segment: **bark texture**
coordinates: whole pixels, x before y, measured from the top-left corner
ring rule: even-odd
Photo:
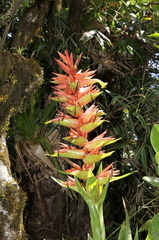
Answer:
[[[23,212],[25,204],[26,198],[26,194],[22,191],[17,183],[13,177],[11,171],[10,161],[7,148],[6,141],[6,132],[9,124],[9,120],[12,115],[20,110],[23,100],[28,97],[41,85],[42,81],[43,72],[39,65],[35,60],[31,59],[26,59],[22,56],[16,54],[12,54],[6,51],[0,55],[0,70],[1,74],[0,79],[0,240],[26,240],[27,238],[24,230],[23,223]]]
[[[25,193],[21,190],[16,182],[13,178],[10,169],[10,163],[7,146],[6,143],[6,137],[4,133],[0,138],[0,239],[3,240],[27,240],[23,225],[23,211],[25,203],[26,197]]]
[[[76,0],[70,0],[69,12],[68,21],[69,30],[67,34],[66,35],[68,34],[68,36],[72,36],[78,45],[80,45],[80,41],[79,41],[82,35],[82,30],[81,19],[83,14],[88,6],[89,2],[89,0],[80,0],[82,1]]]
[[[45,17],[49,10],[50,4],[53,1],[51,0],[37,0],[33,6],[25,9],[18,26],[18,28],[13,40],[12,45],[13,48],[21,48],[25,47],[32,41],[33,37],[34,37],[39,33],[44,22]]]
[[[3,52],[0,56],[0,73],[1,71],[0,80],[0,133],[6,132],[7,128],[7,122],[14,111],[18,112],[22,103],[23,99],[28,97],[32,93],[41,85],[43,72],[38,63],[33,59],[27,59],[22,56],[16,54],[12,54],[8,52]]]

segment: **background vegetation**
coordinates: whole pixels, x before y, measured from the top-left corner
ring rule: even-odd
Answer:
[[[106,113],[107,122],[98,130],[98,134],[104,130],[108,130],[108,134],[117,138],[121,137],[120,141],[113,145],[115,152],[109,161],[115,161],[117,167],[123,174],[137,169],[137,173],[110,185],[107,200],[105,204],[105,215],[107,231],[110,240],[117,239],[116,231],[125,218],[122,197],[125,199],[130,217],[133,232],[158,211],[158,193],[155,188],[148,186],[141,178],[146,175],[156,176],[156,166],[153,150],[150,143],[150,132],[153,124],[159,122],[158,98],[159,90],[158,78],[159,42],[159,2],[155,1],[129,0],[131,1],[91,0],[26,0],[8,1],[2,0],[0,4],[0,25],[1,37],[0,50],[30,61],[36,60],[43,69],[44,75],[39,88],[34,84],[30,84],[28,91],[33,90],[29,96],[24,98],[24,102],[12,116],[7,138],[13,174],[22,188],[27,194],[28,198],[24,214],[24,221],[28,239],[71,239],[83,239],[90,228],[88,215],[84,204],[81,199],[70,192],[63,191],[51,180],[50,176],[58,176],[54,168],[63,168],[64,162],[62,158],[58,162],[44,154],[53,152],[61,138],[67,134],[65,129],[44,125],[45,121],[54,117],[59,106],[50,100],[52,93],[51,82],[52,72],[60,72],[54,58],[58,58],[57,51],[63,52],[67,49],[76,56],[82,52],[83,56],[80,67],[84,69],[89,68],[97,70],[96,77],[109,84],[97,101],[100,106]],[[141,232],[140,238],[144,240],[147,233]]]

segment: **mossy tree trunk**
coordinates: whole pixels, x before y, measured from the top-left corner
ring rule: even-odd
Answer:
[[[25,193],[21,190],[19,186],[13,177],[11,171],[10,161],[7,148],[6,141],[6,134],[9,122],[10,116],[14,113],[18,112],[22,105],[23,99],[28,97],[41,85],[42,81],[43,72],[41,68],[37,62],[32,59],[28,60],[23,57],[16,54],[12,54],[5,51],[0,56],[0,72],[2,73],[0,77],[0,143],[0,240],[27,240],[23,225],[23,211],[26,199]]]
[[[25,203],[26,197],[24,193],[19,187],[17,183],[12,176],[10,169],[10,163],[7,146],[6,143],[6,137],[4,133],[0,138],[0,239],[3,240],[22,240],[20,239],[27,240],[23,225],[23,211]]]
[[[28,59],[23,56],[20,52],[16,51],[16,49],[25,48],[31,41],[43,24],[45,16],[49,8],[51,0],[45,1],[46,0],[34,1],[34,4],[30,7],[24,9],[23,1],[19,0],[14,1],[2,2],[2,7],[0,11],[1,18],[0,22],[0,26],[4,27],[2,32],[1,30],[0,56],[0,129],[0,240],[23,240],[27,239],[23,225],[23,211],[26,199],[26,195],[20,188],[18,184],[12,176],[10,162],[6,141],[6,133],[8,128],[10,117],[18,112],[22,108],[23,100],[29,98],[38,88],[42,84],[43,72],[39,64],[32,58]],[[9,43],[7,38],[10,31],[12,32],[11,27],[16,15],[19,10],[23,12],[14,35]],[[5,50],[6,43],[11,45],[7,45],[8,50],[11,46],[12,51],[17,52],[16,54]]]
[[[81,43],[80,44],[80,39],[83,33],[81,22],[82,16],[85,12],[87,9],[87,8],[89,5],[90,0],[70,0],[69,9],[68,21],[69,31],[66,32],[66,36],[72,36],[72,37],[78,46],[80,47]],[[73,44],[72,44],[71,48],[76,50],[76,48]]]

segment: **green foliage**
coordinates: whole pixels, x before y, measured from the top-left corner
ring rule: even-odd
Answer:
[[[120,229],[118,240],[132,240],[132,235],[130,225],[130,219],[127,211],[125,208],[126,217],[126,221],[121,228],[121,231]]]
[[[40,136],[42,131],[44,128],[44,124],[48,117],[53,116],[54,116],[55,113],[53,109],[55,108],[55,102],[52,101],[48,107],[41,112],[40,112],[37,110],[36,109],[37,112],[34,111],[34,109],[20,113],[17,115],[15,128],[13,132],[11,131],[8,133],[11,135],[17,134],[21,136],[24,140],[28,139],[34,142],[36,142],[38,137]]]
[[[143,225],[139,230],[140,232],[146,229],[147,230],[148,228],[148,234],[146,238],[146,240],[155,240],[159,238],[159,230],[158,226],[159,222],[159,213],[157,213],[153,218],[149,220],[144,224]]]
[[[150,138],[152,146],[156,153],[155,158],[157,165],[158,165],[156,169],[157,175],[159,172],[159,167],[158,169],[159,165],[159,126],[158,124],[154,124],[154,126],[152,128]],[[159,187],[159,179],[158,177],[150,176],[144,176],[143,179],[147,182],[157,187]]]
[[[156,153],[159,152],[159,125],[158,124],[154,124],[152,129],[151,132],[150,138],[151,142],[152,145],[154,150],[155,150]],[[158,161],[157,155],[156,158]]]
[[[142,229],[147,227],[148,229],[148,234],[146,240],[154,240],[159,238],[159,231],[158,227],[159,221],[159,213],[156,213],[153,218],[146,223]],[[159,165],[158,157],[159,153],[159,126],[158,124],[154,124],[151,131],[151,135],[150,137],[152,146],[156,153],[155,158],[157,165],[158,165]],[[159,178],[154,176],[144,176],[143,179],[150,184],[156,187],[159,187]],[[157,167],[156,172],[159,173],[158,170],[158,166]]]
[[[126,174],[120,175],[122,176],[112,177],[110,181],[111,182],[113,182],[124,178],[129,176],[134,173],[138,171],[134,171]]]
[[[148,35],[148,37],[157,38],[159,38],[159,33],[155,33]]]
[[[50,88],[50,80],[52,76],[51,72],[57,72],[57,66],[54,60],[57,56],[57,51],[63,52],[66,48],[75,54],[83,51],[83,61],[80,66],[84,69],[97,69],[96,75],[104,81],[108,83],[107,88],[97,100],[106,113],[106,119],[109,121],[104,123],[104,130],[108,129],[108,135],[122,138],[119,142],[115,143],[107,150],[117,149],[116,153],[111,157],[121,169],[121,174],[126,174],[131,171],[138,170],[133,176],[111,184],[112,186],[107,197],[109,205],[106,202],[107,210],[104,217],[110,222],[114,222],[111,231],[123,221],[121,202],[121,195],[126,195],[128,208],[131,208],[134,202],[138,200],[138,187],[142,182],[142,177],[148,174],[147,181],[155,184],[159,177],[153,177],[155,167],[158,175],[159,169],[157,134],[158,130],[154,123],[158,122],[159,116],[159,106],[158,95],[159,91],[158,80],[158,61],[159,59],[157,54],[159,45],[158,40],[158,26],[159,18],[158,11],[159,6],[151,1],[133,0],[128,1],[124,0],[120,1],[91,0],[89,4],[83,8],[80,20],[81,26],[81,32],[70,34],[71,30],[71,26],[69,22],[70,1],[63,1],[61,10],[57,11],[53,1],[45,17],[43,24],[27,46],[12,49],[13,40],[25,12],[29,13],[33,7],[41,1],[25,0],[10,18],[10,9],[13,1],[2,1],[0,12],[1,29],[9,28],[4,47],[21,55],[26,58],[35,57],[44,69],[45,75],[45,85]],[[13,124],[11,134],[14,135],[14,132],[24,140],[28,140],[35,142],[40,142],[47,151],[52,155],[52,150],[49,142],[47,138],[54,130],[48,126],[42,126],[47,118],[54,115],[56,111],[47,110],[44,106],[50,93],[47,89],[42,87],[40,97],[36,99],[35,108],[28,112],[25,108],[17,117],[16,123]],[[152,196],[150,189],[146,187],[144,196],[138,201],[144,205]],[[148,219],[156,212],[154,204],[150,208],[148,205],[147,212],[143,211],[144,219]],[[135,226],[139,224],[143,216],[140,215],[133,220]],[[112,214],[117,205],[120,213]],[[152,124],[154,133],[150,140],[151,128]],[[7,24],[12,21],[11,27]],[[132,228],[133,235],[136,229]],[[50,109],[56,107],[50,105]],[[96,130],[93,134],[99,134]],[[154,154],[153,148],[157,154]],[[75,35],[79,37],[74,38]]]
[[[147,176],[143,177],[143,179],[144,180],[150,184],[155,185],[153,186],[159,187],[159,178],[151,176]]]
[[[50,157],[46,157],[46,152],[52,155],[53,151],[52,144],[57,144],[53,138],[53,143],[51,140],[51,135],[55,136],[54,135],[55,127],[49,127],[45,125],[44,124],[48,117],[53,117],[55,113],[55,108],[56,106],[54,101],[52,101],[47,108],[40,112],[38,108],[37,108],[35,112],[35,105],[33,108],[29,109],[27,106],[27,111],[22,112],[17,115],[16,120],[14,124],[14,130],[11,128],[8,133],[9,136],[15,136],[15,135],[19,137],[19,141],[24,142],[24,146],[22,147],[21,145],[21,150],[25,151],[26,145],[25,146],[25,141],[27,141],[30,145],[32,149],[30,155],[32,155],[32,151],[37,151],[37,158],[41,159],[43,163],[47,166],[52,170],[55,170],[55,168],[59,171],[62,179],[63,179],[64,181],[65,177],[60,171],[61,171],[61,167],[59,163],[56,158]],[[39,145],[35,145],[36,146],[38,146],[37,149],[34,146],[35,143]],[[35,155],[36,157],[36,152]]]
[[[90,240],[93,240],[91,236],[88,234],[88,238],[86,239]]]
[[[109,181],[105,185],[102,191],[100,197],[99,195],[98,200],[95,200],[97,196],[96,196],[94,200],[94,193],[96,192],[95,188],[98,188],[97,180],[96,179],[92,173],[90,173],[90,175],[88,179],[86,184],[87,186],[85,191],[80,184],[80,183],[76,177],[76,184],[79,192],[87,204],[89,208],[89,212],[91,221],[91,225],[93,237],[94,240],[106,240],[105,233],[104,219],[103,212],[103,202],[105,199],[108,187]]]
[[[158,226],[159,222],[159,213],[158,213],[152,218],[151,223],[148,229],[148,235],[146,239],[152,240],[159,239],[159,230]]]
[[[35,1],[36,0],[24,0],[22,1],[24,6],[25,7],[30,8],[31,6]]]
[[[125,205],[125,202],[123,201],[125,207],[123,208],[125,208],[126,220],[121,227],[118,238],[118,240],[133,240],[131,229],[130,222],[130,218],[128,214],[128,212]],[[135,237],[134,235],[134,240],[139,240],[139,232],[137,228],[136,227]]]

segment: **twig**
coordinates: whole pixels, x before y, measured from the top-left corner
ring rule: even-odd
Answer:
[[[145,6],[148,7],[151,5],[159,5],[159,2],[150,2]]]
[[[34,181],[36,189],[38,199],[38,203],[40,207],[42,216],[44,218],[45,217],[45,213],[44,208],[42,203],[42,199],[40,194],[40,190],[39,189],[37,180],[36,175],[35,173],[34,176]]]

